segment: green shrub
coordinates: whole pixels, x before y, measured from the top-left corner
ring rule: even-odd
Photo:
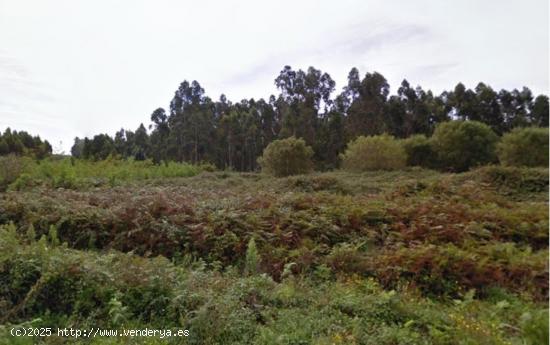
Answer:
[[[424,135],[420,134],[418,135],[414,135],[402,141],[402,144],[407,156],[407,166],[418,166],[430,168],[436,165],[434,153],[429,139]]]
[[[450,170],[459,172],[468,170],[472,167],[491,163],[496,161],[495,147],[499,137],[485,124],[474,121],[450,121],[439,124],[436,128],[431,140],[432,145],[440,163],[440,167],[446,170]]]
[[[40,181],[33,178],[27,173],[23,173],[12,183],[9,186],[8,190],[22,190],[33,187],[40,184]]]
[[[252,275],[258,273],[259,270],[260,258],[253,236],[249,241],[247,247],[245,262],[245,275]]]
[[[265,149],[262,156],[258,160],[263,172],[279,177],[301,174],[307,173],[311,171],[313,166],[311,158],[313,154],[313,150],[307,145],[303,139],[299,139],[291,137],[286,139],[276,140],[269,144]]]
[[[325,191],[334,192],[345,192],[345,189],[341,181],[337,178],[333,176],[317,175],[313,175],[309,176],[304,176],[292,177],[288,179],[287,184],[290,187],[300,191],[307,192]]]
[[[11,158],[5,157],[7,163],[2,165],[0,160],[0,189],[8,184],[11,190],[24,190],[38,185],[42,185],[55,188],[76,189],[93,186],[108,185],[112,187],[130,181],[164,178],[189,177],[197,175],[202,171],[210,170],[214,167],[204,164],[200,166],[184,163],[170,162],[163,164],[155,164],[151,161],[119,160],[112,158],[97,162],[71,158],[64,158],[56,159],[52,157],[36,162],[27,158],[15,157]],[[2,169],[6,171],[8,177],[4,178]]]
[[[335,272],[357,273],[362,274],[367,270],[367,262],[365,254],[357,249],[356,246],[346,243],[340,244],[333,247],[330,253],[326,258],[326,261],[329,267]]]
[[[23,173],[26,167],[30,162],[30,159],[22,157],[19,157],[13,154],[5,156],[0,156],[0,191],[5,190],[8,186],[10,184],[17,180],[19,176]]]
[[[207,162],[205,162],[198,165],[199,169],[206,172],[215,172],[217,169],[215,165],[211,163]]]
[[[383,135],[371,136],[367,137],[361,136],[349,143],[346,152],[341,156],[344,169],[352,171],[391,170],[399,169],[404,167],[406,163],[406,154],[403,148],[397,140],[392,136],[383,133]]]
[[[534,193],[540,193],[547,198],[548,194],[549,179],[548,174],[548,169],[542,168],[508,167],[506,166],[493,165],[480,168],[475,170],[470,173],[474,178],[477,178],[484,183],[488,183],[500,193],[515,199],[520,199],[525,196],[533,202]]]
[[[547,167],[549,163],[548,153],[549,151],[549,133],[548,128],[541,128],[532,127],[528,128],[517,128],[508,133],[504,134],[500,142],[497,147],[498,155],[500,161],[503,165],[510,166],[542,166]]]
[[[533,313],[528,312],[524,313],[521,317],[521,323],[523,336],[526,341],[526,344],[532,345],[537,344],[547,344],[549,339],[549,319],[547,310],[542,310],[538,311],[534,311]]]

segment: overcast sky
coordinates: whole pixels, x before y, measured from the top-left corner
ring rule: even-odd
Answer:
[[[549,15],[548,0],[491,0],[419,1],[401,0],[269,1],[97,0],[0,0],[0,131],[8,127],[31,132],[49,140],[56,150],[69,151],[74,137],[114,132],[122,127],[134,130],[142,122],[148,125],[150,113],[158,107],[168,107],[174,92],[182,80],[198,80],[211,98],[217,100],[222,92],[232,101],[248,98],[266,98],[275,91],[273,81],[284,65],[289,64],[295,69],[313,66],[329,73],[337,83],[337,93],[343,87],[349,70],[355,65],[363,76],[368,71],[379,71],[389,80],[393,94],[403,78],[416,85],[439,92],[453,87],[459,81],[472,88],[481,80],[498,90],[529,87],[536,93],[548,94],[549,56]]]

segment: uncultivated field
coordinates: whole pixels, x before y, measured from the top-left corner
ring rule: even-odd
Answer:
[[[491,166],[460,174],[448,174],[413,168],[401,171],[355,174],[340,172],[317,173],[277,179],[254,173],[212,172],[194,170],[182,178],[175,167],[170,177],[142,174],[138,177],[95,179],[89,176],[25,176],[0,195],[0,344],[69,343],[98,344],[386,344],[538,344],[548,343],[548,170]],[[13,326],[127,329],[189,329],[189,338],[95,338],[89,339],[12,337],[8,334]]]

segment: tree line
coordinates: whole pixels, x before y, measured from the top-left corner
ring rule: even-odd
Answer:
[[[324,169],[338,166],[340,156],[348,142],[358,137],[387,133],[398,138],[405,138],[415,134],[431,135],[437,124],[452,120],[475,120],[489,125],[499,136],[514,128],[531,126],[548,127],[549,100],[546,95],[535,96],[529,88],[496,91],[482,81],[472,90],[459,83],[451,90],[437,95],[419,86],[413,87],[407,80],[403,80],[395,95],[390,95],[390,86],[385,77],[377,72],[367,73],[361,78],[359,71],[353,67],[349,73],[347,83],[340,94],[335,94],[335,83],[329,74],[310,66],[306,71],[285,66],[274,81],[280,94],[270,96],[268,100],[244,99],[233,104],[223,93],[217,101],[211,100],[197,81],[183,81],[175,92],[168,110],[159,107],[150,116],[149,132],[142,123],[135,131],[122,129],[113,136],[100,134],[90,138],[76,138],[70,153],[75,157],[96,160],[101,160],[113,155],[138,160],[151,159],[155,162],[172,161],[197,163],[209,162],[221,169],[249,171],[258,169],[257,159],[268,144],[274,140],[294,136],[302,139],[313,148],[313,158],[318,168]]]
[[[2,134],[0,131],[0,156],[10,154],[30,156],[40,159],[52,154],[52,147],[47,140],[42,141],[42,139],[38,136],[33,136],[25,131],[18,131],[7,128]]]

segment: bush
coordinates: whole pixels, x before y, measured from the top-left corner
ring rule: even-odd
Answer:
[[[27,158],[19,157],[15,155],[11,154],[6,156],[0,156],[0,191],[5,190],[7,186],[17,180],[20,175],[24,172],[26,165],[28,165],[30,160]]]
[[[292,188],[299,191],[306,192],[329,191],[327,192],[344,193],[346,190],[341,180],[333,176],[319,175],[313,175],[311,176],[304,176],[292,177],[287,180],[288,187]]]
[[[407,166],[434,167],[436,164],[434,156],[435,156],[429,140],[425,135],[420,134],[418,135],[414,135],[402,141],[402,144],[407,156]]]
[[[263,172],[279,177],[301,174],[307,173],[311,171],[313,166],[311,158],[313,154],[313,150],[307,145],[303,139],[299,139],[291,137],[286,139],[276,140],[270,143],[265,149],[262,156],[258,160]]]
[[[260,260],[260,257],[253,237],[251,237],[248,243],[247,248],[245,262],[245,275],[252,275],[258,273]]]
[[[331,269],[335,272],[356,273],[361,274],[368,270],[367,261],[365,253],[359,251],[356,245],[352,245],[348,243],[342,243],[333,247],[330,253],[326,258],[326,262]]]
[[[404,167],[406,162],[406,154],[400,143],[392,136],[384,134],[382,135],[365,137],[361,136],[349,143],[346,152],[341,156],[344,169],[353,171],[388,170],[400,169]]]
[[[527,340],[527,344],[544,344],[548,343],[549,335],[549,319],[547,310],[540,310],[532,313],[528,312],[524,313],[521,317],[521,321],[522,331],[525,340]]]
[[[465,171],[473,167],[486,164],[491,163],[496,161],[495,147],[499,137],[485,124],[474,121],[451,121],[442,123],[436,127],[435,131],[431,139],[432,146],[439,160],[439,164],[442,169],[460,172]]]
[[[503,136],[497,148],[499,160],[503,165],[510,166],[542,166],[547,167],[549,163],[548,153],[549,149],[549,133],[548,128],[541,128],[532,127],[528,128],[517,128],[508,133]]]
[[[488,288],[495,287],[501,287],[513,292],[527,291],[534,299],[545,300],[548,292],[548,274],[546,266],[548,260],[546,250],[534,252],[530,248],[511,243],[496,243],[476,246],[472,248],[461,248],[453,244],[438,245],[432,244],[404,247],[397,249],[388,249],[375,256],[370,257],[371,263],[370,271],[376,275],[385,288],[395,288],[400,280],[402,284],[406,280],[425,295],[434,297],[439,296],[456,297],[462,293],[471,289],[475,289],[479,296],[483,296]]]
[[[472,176],[479,178],[484,183],[488,183],[500,193],[516,199],[520,198],[524,196],[533,201],[534,193],[543,193],[547,198],[549,182],[548,170],[544,168],[530,168],[510,167],[494,165],[483,167],[471,172]]]
[[[160,178],[192,177],[203,171],[212,169],[212,166],[204,164],[200,166],[184,163],[170,162],[158,165],[149,160],[142,161],[109,159],[97,162],[71,158],[63,158],[57,159],[53,157],[38,161],[34,161],[26,157],[6,157],[0,157],[0,188],[8,186],[13,190],[21,190],[40,185],[56,188],[76,189],[109,184],[111,187],[129,181],[144,180]]]

